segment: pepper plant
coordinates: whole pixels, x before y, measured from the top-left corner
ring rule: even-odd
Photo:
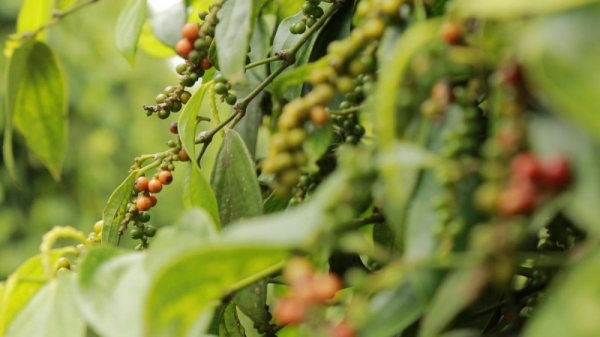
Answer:
[[[598,206],[600,202],[600,125],[597,66],[600,53],[595,33],[600,30],[600,3],[596,0],[499,1],[461,0],[185,0],[148,18],[146,0],[128,0],[117,22],[116,47],[133,66],[142,27],[150,23],[156,44],[170,47],[178,56],[178,83],[168,83],[139,110],[139,118],[154,118],[164,124],[166,147],[162,152],[138,155],[110,197],[87,235],[71,227],[56,227],[41,238],[40,251],[0,284],[0,336],[118,337],[217,336],[419,336],[596,336],[600,334],[597,271],[600,267]],[[7,89],[3,157],[17,184],[12,151],[13,128],[23,136],[28,149],[59,179],[68,123],[65,85],[61,63],[44,37],[53,26],[100,0],[60,1],[24,0],[14,35],[5,46]],[[161,210],[160,191],[181,183],[184,212],[178,220],[157,230],[151,216]],[[220,146],[212,167],[206,164],[207,147]],[[138,241],[135,249],[119,248],[122,239]]]

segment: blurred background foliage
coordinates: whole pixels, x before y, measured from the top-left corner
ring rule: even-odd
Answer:
[[[101,218],[103,208],[111,193],[125,178],[134,158],[141,154],[158,152],[167,149],[166,141],[174,137],[168,130],[168,124],[177,119],[176,113],[166,121],[146,117],[141,105],[154,103],[154,98],[167,85],[177,83],[177,75],[168,61],[139,53],[134,68],[130,67],[114,46],[114,27],[123,2],[101,1],[65,19],[50,29],[48,42],[57,54],[63,66],[69,89],[69,140],[61,181],[56,182],[36,158],[27,152],[23,139],[16,132],[14,149],[18,173],[22,186],[16,187],[2,162],[0,166],[0,280],[4,278],[26,259],[37,253],[42,235],[54,226],[69,225],[88,233],[95,222]],[[160,207],[151,213],[151,223],[158,227],[171,223],[181,211],[180,185],[175,174],[176,183],[164,189],[158,197]],[[21,0],[1,0],[0,5],[0,42],[3,46],[8,35],[14,32]],[[0,55],[0,67],[3,79],[0,83],[0,106],[4,109],[6,59]],[[121,243],[128,247],[135,244],[128,238]],[[4,129],[4,111],[1,115],[0,131]]]

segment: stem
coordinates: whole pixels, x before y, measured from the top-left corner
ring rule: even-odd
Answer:
[[[59,23],[63,18],[80,10],[85,7],[94,3],[98,2],[100,0],[88,0],[75,5],[68,9],[63,11],[55,11],[52,15],[52,19],[40,26],[32,32],[24,32],[19,35],[8,36],[10,40],[25,40],[33,38],[44,30],[53,26]]]
[[[356,112],[359,112],[364,106],[360,105],[362,106],[358,106],[346,109],[340,110],[329,110],[330,114],[334,114],[341,115],[348,114]]]
[[[276,61],[281,60],[281,57],[278,55],[277,55],[267,58],[251,63],[247,64],[245,67],[245,69],[250,69],[261,65],[270,63]]]

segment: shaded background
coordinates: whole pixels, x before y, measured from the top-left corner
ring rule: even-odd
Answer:
[[[120,10],[124,3],[111,1],[100,1],[68,17],[50,29],[48,42],[57,54],[63,66],[69,88],[69,137],[61,182],[56,182],[36,158],[27,152],[24,141],[16,131],[14,149],[17,167],[23,186],[18,189],[11,180],[3,162],[0,165],[0,280],[4,278],[26,259],[36,254],[43,234],[55,226],[70,225],[89,234],[94,223],[101,218],[103,208],[111,193],[125,178],[134,158],[141,154],[160,152],[167,149],[166,141],[175,137],[168,132],[168,124],[178,118],[178,114],[172,114],[168,120],[159,120],[156,116],[146,117],[141,105],[154,103],[154,98],[165,86],[177,83],[177,76],[171,63],[139,52],[135,68],[130,67],[114,46],[114,27]],[[159,206],[151,211],[151,224],[158,227],[166,225],[176,219],[181,209],[180,176],[175,172],[175,182],[158,194]],[[14,32],[21,0],[1,0],[0,5],[0,42],[3,46],[8,35]],[[3,79],[0,83],[0,134],[4,128],[4,106],[5,84]],[[4,80],[6,59],[0,54],[0,74]],[[137,243],[128,238],[121,243],[129,248]],[[175,165],[183,174],[183,164],[179,163]]]

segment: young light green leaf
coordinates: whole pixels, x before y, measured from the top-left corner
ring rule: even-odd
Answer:
[[[143,25],[141,33],[138,42],[138,47],[145,53],[151,56],[159,58],[166,58],[175,55],[175,51],[171,48],[159,41],[152,31],[151,26],[148,22]]]
[[[52,18],[51,17],[51,13],[54,2],[53,0],[25,0],[22,5],[17,20],[17,33],[33,32]],[[46,32],[42,31],[36,35],[36,39],[41,40],[45,40]]]
[[[42,281],[45,276],[45,272],[41,262],[41,255],[36,255],[26,261],[12,274],[7,279],[3,290],[0,294],[0,336],[3,336],[7,327],[13,319],[25,306],[44,284],[43,282],[39,282],[31,281],[38,279]],[[73,250],[67,248],[65,249],[56,249],[51,251],[50,256],[50,262],[53,264],[62,256]]]
[[[556,276],[547,291],[553,295],[547,297],[527,323],[522,336],[527,337],[561,337],[565,336],[580,337],[596,337],[600,332],[600,322],[597,318],[600,311],[600,285],[597,281],[597,272],[600,267],[600,255],[597,250],[593,255],[574,265],[570,270],[566,270]]]
[[[439,336],[455,316],[477,299],[480,293],[486,285],[489,280],[489,274],[482,268],[474,268],[470,269],[458,270],[448,275],[438,289],[433,299],[419,331],[419,337],[432,337]]]
[[[216,38],[211,42],[208,53],[208,58],[209,60],[213,65],[216,70],[220,69],[219,64],[218,53],[217,44],[218,46],[217,40]]]
[[[127,178],[117,188],[111,195],[103,211],[103,218],[102,243],[116,246],[119,240],[118,231],[127,211],[127,204],[130,202],[132,195],[131,193],[135,184],[135,180],[141,175],[137,169],[129,174]]]
[[[596,66],[600,55],[600,46],[596,43],[597,39],[596,31],[600,30],[600,21],[596,19],[600,14],[600,2],[596,4],[546,17],[532,22],[524,29],[520,31],[521,44],[520,56],[525,67],[526,78],[533,88],[532,92],[542,97],[544,101],[548,102],[554,112],[573,122],[599,140],[600,136],[600,117],[595,111],[600,102],[600,98],[597,94],[600,89],[600,74],[588,70]],[[565,4],[573,1],[560,1]],[[557,38],[557,36],[563,36],[569,38]]]
[[[514,19],[519,17],[535,15],[546,14],[563,11],[596,2],[598,0],[531,0],[527,1],[515,0],[489,1],[467,0],[458,0],[453,2],[450,12],[454,15],[462,17],[476,17],[492,19]]]
[[[260,6],[262,2],[258,0],[230,0],[225,2],[218,13],[219,23],[216,28],[215,34],[215,38],[217,42],[217,50],[220,68],[224,76],[232,83],[236,83],[242,81],[244,77],[244,67],[250,39],[254,23],[256,19]]]
[[[188,163],[183,182],[183,189],[182,194],[184,207],[187,208],[199,207],[207,211],[210,215],[216,227],[220,229],[219,214],[219,210],[216,197],[210,185],[200,170],[197,164],[193,163]]]
[[[191,161],[195,162],[196,154],[195,146],[196,128],[198,122],[197,118],[200,112],[206,91],[209,87],[211,83],[204,83],[192,96],[181,113],[178,120],[178,126],[179,134],[183,144],[184,149],[186,150],[190,157]]]
[[[74,297],[75,293],[75,274],[70,274],[57,277],[40,289],[26,306],[17,316],[9,327],[5,336],[8,337],[85,337],[85,323],[76,306]]]
[[[211,177],[211,185],[216,195],[219,208],[219,218],[223,226],[235,220],[253,217],[261,214],[262,210],[262,198],[259,185],[256,176],[256,171],[254,163],[243,141],[237,132],[233,130],[227,130],[225,138],[218,153],[213,169]]]
[[[134,64],[138,41],[143,26],[147,16],[147,0],[128,0],[125,6],[122,10],[117,21],[115,32],[116,46],[119,51],[133,67]]]
[[[145,309],[146,335],[150,337],[186,336],[202,312],[215,306],[222,297],[233,291],[262,278],[280,268],[283,262],[288,256],[288,251],[280,248],[255,246],[226,246],[200,247],[195,251],[187,254],[174,261],[156,278],[151,286]]]
[[[239,320],[235,303],[231,302],[225,307],[219,329],[219,337],[246,337],[245,330],[243,326]]]
[[[24,61],[11,61],[8,83],[12,88],[9,92],[7,116],[11,116],[16,128],[24,137],[28,147],[44,164],[56,180],[60,180],[60,173],[66,148],[67,128],[67,90],[64,76],[56,56],[49,46],[42,42],[36,41],[30,46],[25,46],[26,55],[18,53],[18,57],[24,57]]]
[[[94,330],[104,337],[117,337],[121,336],[136,337],[143,337],[143,310],[149,287],[150,278],[143,265],[146,255],[142,253],[125,253],[114,248],[105,246],[90,250],[81,263],[81,270],[79,274],[76,300],[77,306],[81,314]]]

